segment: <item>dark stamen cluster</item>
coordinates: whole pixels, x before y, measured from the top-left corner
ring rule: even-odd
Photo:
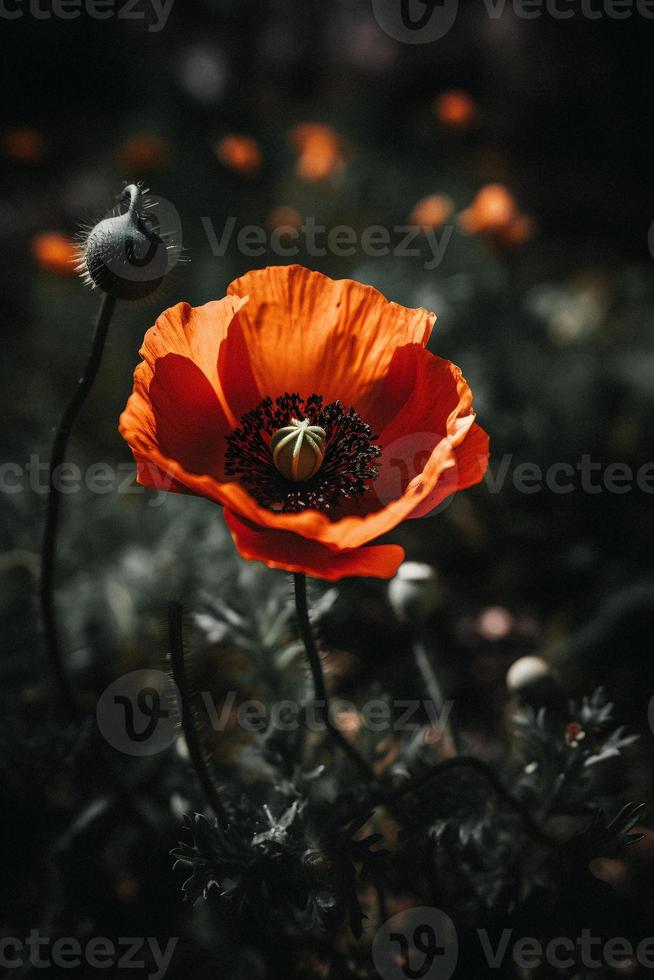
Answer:
[[[245,485],[259,503],[271,509],[286,512],[299,512],[310,508],[324,511],[348,498],[365,494],[369,488],[369,482],[378,476],[377,462],[382,450],[372,443],[376,436],[353,408],[344,409],[338,401],[323,406],[323,397],[314,394],[305,400],[298,394],[284,394],[273,401],[269,396],[241,418],[239,427],[226,437],[228,444],[225,467],[226,475],[236,478]],[[281,428],[289,425],[292,419],[309,420],[310,424],[322,427],[326,433],[325,456],[321,467],[313,477],[303,482],[293,482],[284,478],[274,465],[271,446],[272,435]]]

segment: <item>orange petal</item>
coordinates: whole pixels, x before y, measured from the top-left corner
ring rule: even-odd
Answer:
[[[319,544],[286,531],[262,530],[249,524],[227,509],[224,516],[238,551],[245,559],[262,561],[269,567],[297,573],[303,573],[329,581],[334,581],[351,576],[369,576],[387,579],[393,576],[404,559],[404,549],[395,545],[383,545],[366,547],[344,552],[334,552]]]
[[[226,335],[229,323],[242,302],[228,298],[196,309],[183,302],[166,311],[146,334],[141,351],[144,360],[134,371],[134,390],[120,419],[119,429],[131,448],[146,459],[154,446],[165,459],[176,459],[188,472],[209,473],[221,478],[227,433],[234,427],[236,417],[219,379],[218,366],[220,346]],[[234,386],[235,411],[240,415],[239,387]]]
[[[386,376],[377,391],[376,397],[368,412],[366,419],[377,433],[382,444],[387,445],[394,439],[408,432],[430,431],[436,433],[440,438],[448,434],[456,417],[471,413],[472,395],[459,368],[449,361],[439,357],[417,344],[411,344],[395,350]]]
[[[482,480],[488,468],[489,458],[489,436],[480,426],[474,423],[463,442],[455,450],[457,461],[457,489],[464,489],[474,485]]]
[[[247,302],[247,298],[226,297],[218,301],[214,301],[194,309],[187,303],[180,303],[161,314],[154,326],[147,331],[140,353],[154,373],[156,360],[170,354],[179,354],[193,361],[203,373],[215,391],[225,415],[232,426],[237,424],[238,418],[228,404],[226,393],[220,386],[217,366],[220,345],[225,338],[230,324],[237,311]]]
[[[253,375],[258,390],[273,397],[286,392],[297,392],[305,398],[314,393],[322,395],[326,403],[340,399],[344,405],[355,407],[360,414],[365,415],[371,394],[385,375],[396,348],[409,343],[426,344],[436,317],[423,309],[411,310],[390,302],[374,288],[349,280],[332,280],[322,274],[295,265],[251,271],[228,287],[229,295],[250,296],[247,304],[240,309],[228,334],[227,346],[237,341],[249,352]]]
[[[192,492],[182,484],[178,482],[159,468],[150,460],[134,454],[136,465],[136,482],[144,486],[161,491],[191,494]]]
[[[149,396],[154,415],[157,440],[163,454],[178,461],[191,472],[206,473],[222,476],[222,461],[224,457],[226,435],[231,431],[213,387],[200,369],[193,361],[178,354],[168,354],[156,360],[154,373],[149,386]]]
[[[401,495],[384,506],[378,502],[376,511],[362,515],[352,515],[334,520],[324,513],[314,510],[288,514],[275,512],[259,506],[243,487],[236,483],[215,485],[215,493],[224,505],[258,527],[274,530],[285,530],[320,543],[335,552],[355,549],[388,532],[410,516],[422,501],[434,491],[438,482],[443,477],[441,500],[452,492],[451,484],[445,482],[444,472],[456,465],[453,447],[448,439],[443,439],[433,450],[421,473],[411,480]],[[188,477],[184,477],[182,481],[188,483]]]
[[[371,411],[372,424],[382,430],[379,440],[382,446],[379,475],[373,486],[373,494],[384,505],[404,496],[407,489],[421,479],[423,494],[406,516],[423,516],[457,490],[476,482],[472,477],[472,470],[465,475],[468,482],[460,479],[461,459],[468,463],[469,455],[458,447],[467,446],[468,435],[474,424],[471,391],[458,367],[415,344],[396,351],[388,376],[380,388],[377,400]],[[444,439],[452,451],[439,474],[434,470],[432,456],[443,452],[439,447]],[[431,472],[436,478],[430,488],[428,476]]]
[[[189,473],[208,473],[219,479],[223,477],[222,467],[226,446],[226,435],[231,429],[214,389],[205,375],[193,361],[178,354],[168,354],[155,361],[154,372],[146,361],[137,366],[134,375],[134,389],[119,420],[119,430],[134,452],[166,473],[168,468],[166,462],[162,465],[156,454],[164,460],[175,460]]]
[[[227,394],[232,411],[238,420],[248,411],[258,405],[265,395],[271,393],[266,389],[259,388],[253,374],[250,357],[245,337],[239,321],[236,317],[229,325],[226,336],[220,346],[218,358],[218,373],[221,387]],[[274,394],[283,394],[282,391]]]
[[[237,482],[223,483],[209,475],[189,473],[178,461],[164,457],[156,443],[138,437],[129,443],[134,451],[151,462],[170,480],[183,485],[191,492],[207,497],[223,505],[260,529],[291,532],[295,535],[318,542],[334,552],[355,549],[384,534],[414,514],[419,515],[422,503],[428,500],[428,510],[432,509],[459,487],[458,454],[463,452],[466,436],[475,427],[473,414],[458,419],[454,408],[451,413],[455,421],[449,422],[450,434],[432,446],[431,440],[420,470],[404,485],[392,486],[390,491],[376,490],[378,481],[373,486],[377,493],[376,508],[372,513],[355,514],[335,520],[323,512],[310,510],[297,514],[286,514],[272,511],[257,504],[244,487]],[[480,478],[484,467],[480,461],[475,470],[472,464],[482,452],[481,444],[473,444],[474,454],[462,456],[466,466]],[[459,383],[463,389],[460,405],[467,406],[467,386],[461,378]],[[137,395],[133,394],[127,409]]]
[[[413,519],[427,516],[449,496],[453,493],[471,486],[481,481],[488,468],[489,454],[489,437],[481,427],[474,423],[463,441],[455,450],[455,465],[436,486],[433,492],[424,499],[409,516]]]

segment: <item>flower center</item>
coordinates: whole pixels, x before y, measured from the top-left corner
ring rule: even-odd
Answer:
[[[303,482],[314,476],[321,467],[325,454],[326,432],[322,427],[311,425],[308,419],[299,420],[293,417],[288,425],[279,429],[273,434],[271,443],[274,464],[283,477],[294,482]]]
[[[243,483],[259,503],[273,510],[296,512],[311,508],[324,511],[348,498],[365,494],[378,474],[376,461],[382,452],[373,442],[376,436],[354,409],[344,409],[338,401],[324,406],[322,397],[314,394],[305,400],[295,393],[287,393],[273,400],[268,397],[241,418],[239,427],[227,436],[228,447],[225,458],[225,472]]]

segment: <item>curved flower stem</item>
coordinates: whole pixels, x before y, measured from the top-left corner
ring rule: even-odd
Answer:
[[[109,326],[116,302],[114,297],[105,293],[97,319],[88,361],[74,393],[65,410],[55,434],[50,460],[48,497],[42,550],[40,592],[41,607],[47,653],[60,694],[61,700],[73,721],[80,721],[81,715],[74,692],[67,675],[58,639],[54,594],[54,577],[61,497],[56,478],[57,469],[64,461],[69,438],[75,422],[94,383],[101,361]]]
[[[191,761],[208,802],[219,820],[226,820],[226,814],[208,765],[194,721],[185,662],[183,631],[183,610],[178,602],[170,602],[168,608],[168,618],[170,650],[173,678],[179,691],[182,726]]]
[[[357,766],[368,781],[374,781],[375,775],[371,768],[352,743],[347,740],[332,720],[329,709],[329,704],[319,655],[311,628],[308,611],[306,584],[306,576],[302,573],[293,573],[294,585],[297,616],[302,637],[312,675],[316,701],[323,706],[323,714],[326,727],[332,738]]]

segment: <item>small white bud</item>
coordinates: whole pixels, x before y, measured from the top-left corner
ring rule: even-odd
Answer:
[[[507,688],[513,692],[518,692],[549,677],[551,673],[550,667],[544,659],[536,656],[524,656],[513,663],[507,672],[506,679]]]
[[[409,561],[401,565],[395,577],[390,581],[388,589],[389,601],[399,619],[405,621],[424,621],[441,606],[442,595],[436,570],[427,564]]]

